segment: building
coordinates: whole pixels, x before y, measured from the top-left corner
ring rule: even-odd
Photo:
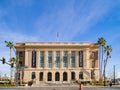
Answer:
[[[37,85],[37,83],[40,83],[63,83],[71,83],[71,81],[93,81],[93,80],[97,81],[99,80],[99,76],[98,57],[98,47],[97,43],[85,42],[27,42],[23,43],[16,43],[16,52],[19,57],[19,63],[23,68],[23,66],[27,66],[29,68],[24,68],[20,69],[21,73],[20,74],[20,80],[27,82],[31,80],[35,80]]]

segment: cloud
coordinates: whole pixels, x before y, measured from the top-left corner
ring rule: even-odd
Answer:
[[[37,20],[35,24],[35,26],[38,31],[39,35],[43,40],[54,41],[56,38],[56,33],[59,32],[60,34],[60,40],[67,41],[71,40],[79,33],[83,33],[88,30],[90,29],[90,27],[94,25],[106,15],[109,11],[111,7],[111,3],[110,5],[107,1],[103,2],[99,0],[98,2],[98,0],[91,3],[90,4],[91,0],[89,3],[85,2],[82,3],[82,0],[80,3],[79,1],[80,5],[81,6],[77,5],[77,7],[75,2],[69,3],[57,10],[54,10],[50,12],[44,12],[44,14],[40,16]]]
[[[8,40],[8,41],[19,42],[33,41],[39,41],[38,38],[39,37],[34,36],[30,36],[25,34],[21,34],[16,32],[7,31],[5,30],[1,30],[0,35],[1,41]]]

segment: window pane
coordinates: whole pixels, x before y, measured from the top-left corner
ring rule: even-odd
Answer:
[[[32,79],[35,79],[36,77],[35,72],[32,72]]]
[[[40,54],[40,67],[44,67],[44,51],[41,51]]]
[[[19,57],[23,57],[23,52],[21,50],[19,53]]]
[[[72,51],[71,56],[71,67],[75,67],[75,51]]]
[[[79,75],[79,79],[83,79],[83,72],[80,72]]]
[[[83,67],[83,51],[79,51],[79,67]]]
[[[32,51],[32,67],[35,68],[36,66],[36,51]]]
[[[60,66],[60,51],[56,51],[56,67],[59,68]]]
[[[48,67],[51,68],[52,68],[52,51],[49,51],[48,54]]]

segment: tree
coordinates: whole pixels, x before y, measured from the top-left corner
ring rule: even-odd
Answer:
[[[111,58],[110,54],[112,51],[112,50],[111,46],[108,45],[104,47],[104,51],[106,54],[106,59],[104,61],[104,71],[102,76],[104,76],[104,86],[106,86],[106,77],[105,72],[106,74],[105,70],[106,72],[106,67],[108,59],[109,58]]]
[[[12,50],[14,47],[14,46],[13,42],[9,42],[11,41],[7,42],[9,41],[5,41],[7,47],[9,47],[10,51],[10,61],[12,57]],[[12,80],[12,70],[11,72],[11,76],[10,74]]]
[[[14,57],[13,56],[10,60],[10,62],[16,64],[17,63],[17,59]]]
[[[7,42],[9,41],[5,41],[7,47],[9,47],[10,51],[10,59],[11,61],[12,54],[12,50],[14,47],[14,46],[13,42],[9,42],[11,41]]]
[[[99,37],[101,38],[98,38],[97,44],[98,42],[100,52],[99,53],[99,65],[100,73],[99,71],[100,75],[100,79],[102,79],[102,75],[103,65],[103,59],[104,49],[103,51],[105,44],[106,46],[106,41],[103,37]]]
[[[104,47],[104,51],[106,54],[105,67],[105,69],[107,64],[108,58],[112,58],[111,57],[110,53],[112,52],[112,47],[109,45],[108,45]]]

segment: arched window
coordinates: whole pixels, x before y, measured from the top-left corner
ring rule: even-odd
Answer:
[[[63,75],[63,81],[67,81],[67,72],[64,72]]]
[[[32,61],[31,65],[32,63],[32,68],[35,68],[36,66],[36,51],[32,51]]]
[[[55,81],[59,81],[60,80],[60,76],[59,72],[56,72],[55,75]]]
[[[32,72],[32,76],[31,79],[35,79],[36,77],[35,72]]]
[[[50,72],[48,72],[48,81],[52,81],[52,73]]]
[[[39,81],[43,81],[43,72],[40,72],[39,77]]]
[[[83,79],[83,72],[80,72],[79,75],[79,79]]]
[[[75,80],[75,72],[71,72],[71,80]]]

